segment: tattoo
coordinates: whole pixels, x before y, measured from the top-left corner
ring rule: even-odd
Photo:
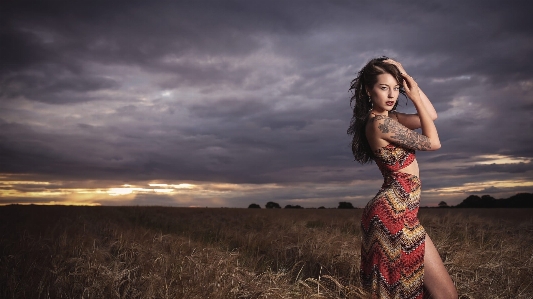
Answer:
[[[401,145],[410,149],[417,150],[429,150],[431,147],[431,143],[429,138],[414,131],[409,129],[398,122],[390,118],[385,116],[381,116],[379,120],[383,119],[385,121],[379,124],[378,127],[382,133],[391,133],[391,138],[395,140],[397,144]],[[375,120],[378,120],[377,117],[375,117]]]

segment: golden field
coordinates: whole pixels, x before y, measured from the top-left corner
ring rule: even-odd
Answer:
[[[360,239],[359,221],[362,210],[318,209],[227,209],[152,207],[98,207],[22,206],[0,206],[0,298],[282,298],[365,298],[360,288],[358,274]],[[455,283],[462,298],[533,298],[533,209],[420,209],[419,218],[436,245]]]

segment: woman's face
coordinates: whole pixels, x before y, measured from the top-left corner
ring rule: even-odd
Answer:
[[[391,74],[385,73],[377,76],[377,81],[371,90],[367,90],[372,100],[373,106],[373,110],[377,112],[391,111],[393,108],[399,96],[400,86],[396,80]]]

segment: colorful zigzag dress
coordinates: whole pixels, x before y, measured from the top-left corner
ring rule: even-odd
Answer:
[[[375,160],[384,178],[384,182],[378,193],[366,206],[363,212],[361,223],[363,234],[361,252],[361,267],[360,271],[363,287],[371,294],[372,298],[423,298],[424,255],[426,234],[417,217],[421,189],[421,182],[417,176],[399,171],[412,163],[415,159],[414,151],[390,144],[374,152]]]

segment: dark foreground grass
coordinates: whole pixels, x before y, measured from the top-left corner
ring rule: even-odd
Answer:
[[[360,238],[359,221],[362,210],[307,210],[199,209],[156,207],[74,207],[52,206],[0,206],[0,298],[363,298],[358,273]],[[505,209],[423,209],[418,216],[436,245],[463,298],[533,298],[533,210]]]

